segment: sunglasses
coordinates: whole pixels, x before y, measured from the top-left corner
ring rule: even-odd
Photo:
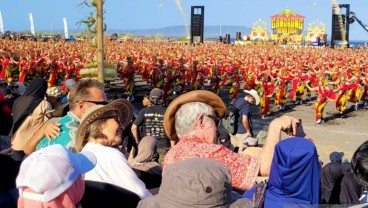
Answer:
[[[217,127],[218,127],[220,123],[220,120],[217,116],[213,115],[204,115],[212,119],[214,122],[216,126]]]
[[[0,86],[5,86],[9,85],[5,82],[1,82],[3,83],[0,83]]]
[[[11,86],[11,89],[18,89],[20,87],[17,85],[13,86]]]
[[[106,101],[96,101],[84,100],[81,102],[86,102],[93,103],[97,105],[106,105],[110,102]]]

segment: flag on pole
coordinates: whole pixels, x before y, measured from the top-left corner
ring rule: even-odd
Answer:
[[[4,30],[2,17],[1,10],[0,13],[0,33],[3,34],[4,34]]]
[[[34,25],[32,13],[29,13],[30,23],[31,29],[31,33],[34,37],[35,35]]]
[[[69,37],[68,32],[67,20],[66,17],[63,17],[64,29],[65,40],[66,39],[70,38]]]

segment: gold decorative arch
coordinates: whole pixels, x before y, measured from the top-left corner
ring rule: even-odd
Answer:
[[[309,23],[308,28],[307,34],[305,37],[305,41],[308,42],[316,42],[318,36],[321,40],[322,39],[324,34],[326,34],[326,24],[322,22],[317,19],[313,22]]]
[[[261,40],[268,41],[269,37],[267,30],[267,24],[264,20],[260,19],[255,22],[254,22],[252,26],[252,30],[250,35],[250,39],[254,41],[255,40],[259,39]]]

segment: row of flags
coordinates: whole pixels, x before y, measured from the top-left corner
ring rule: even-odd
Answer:
[[[35,35],[34,22],[33,18],[32,13],[29,13],[30,26],[31,30],[31,33],[34,37]],[[63,17],[64,33],[64,35],[66,39],[69,38],[68,30],[67,21],[66,17]],[[4,34],[4,28],[2,16],[2,15],[0,10],[0,33],[3,34]]]

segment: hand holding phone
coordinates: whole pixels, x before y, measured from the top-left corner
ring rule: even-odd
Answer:
[[[306,135],[303,128],[302,124],[302,120],[300,118],[299,121],[297,125],[296,132],[295,138],[296,137],[303,137],[303,139]]]

